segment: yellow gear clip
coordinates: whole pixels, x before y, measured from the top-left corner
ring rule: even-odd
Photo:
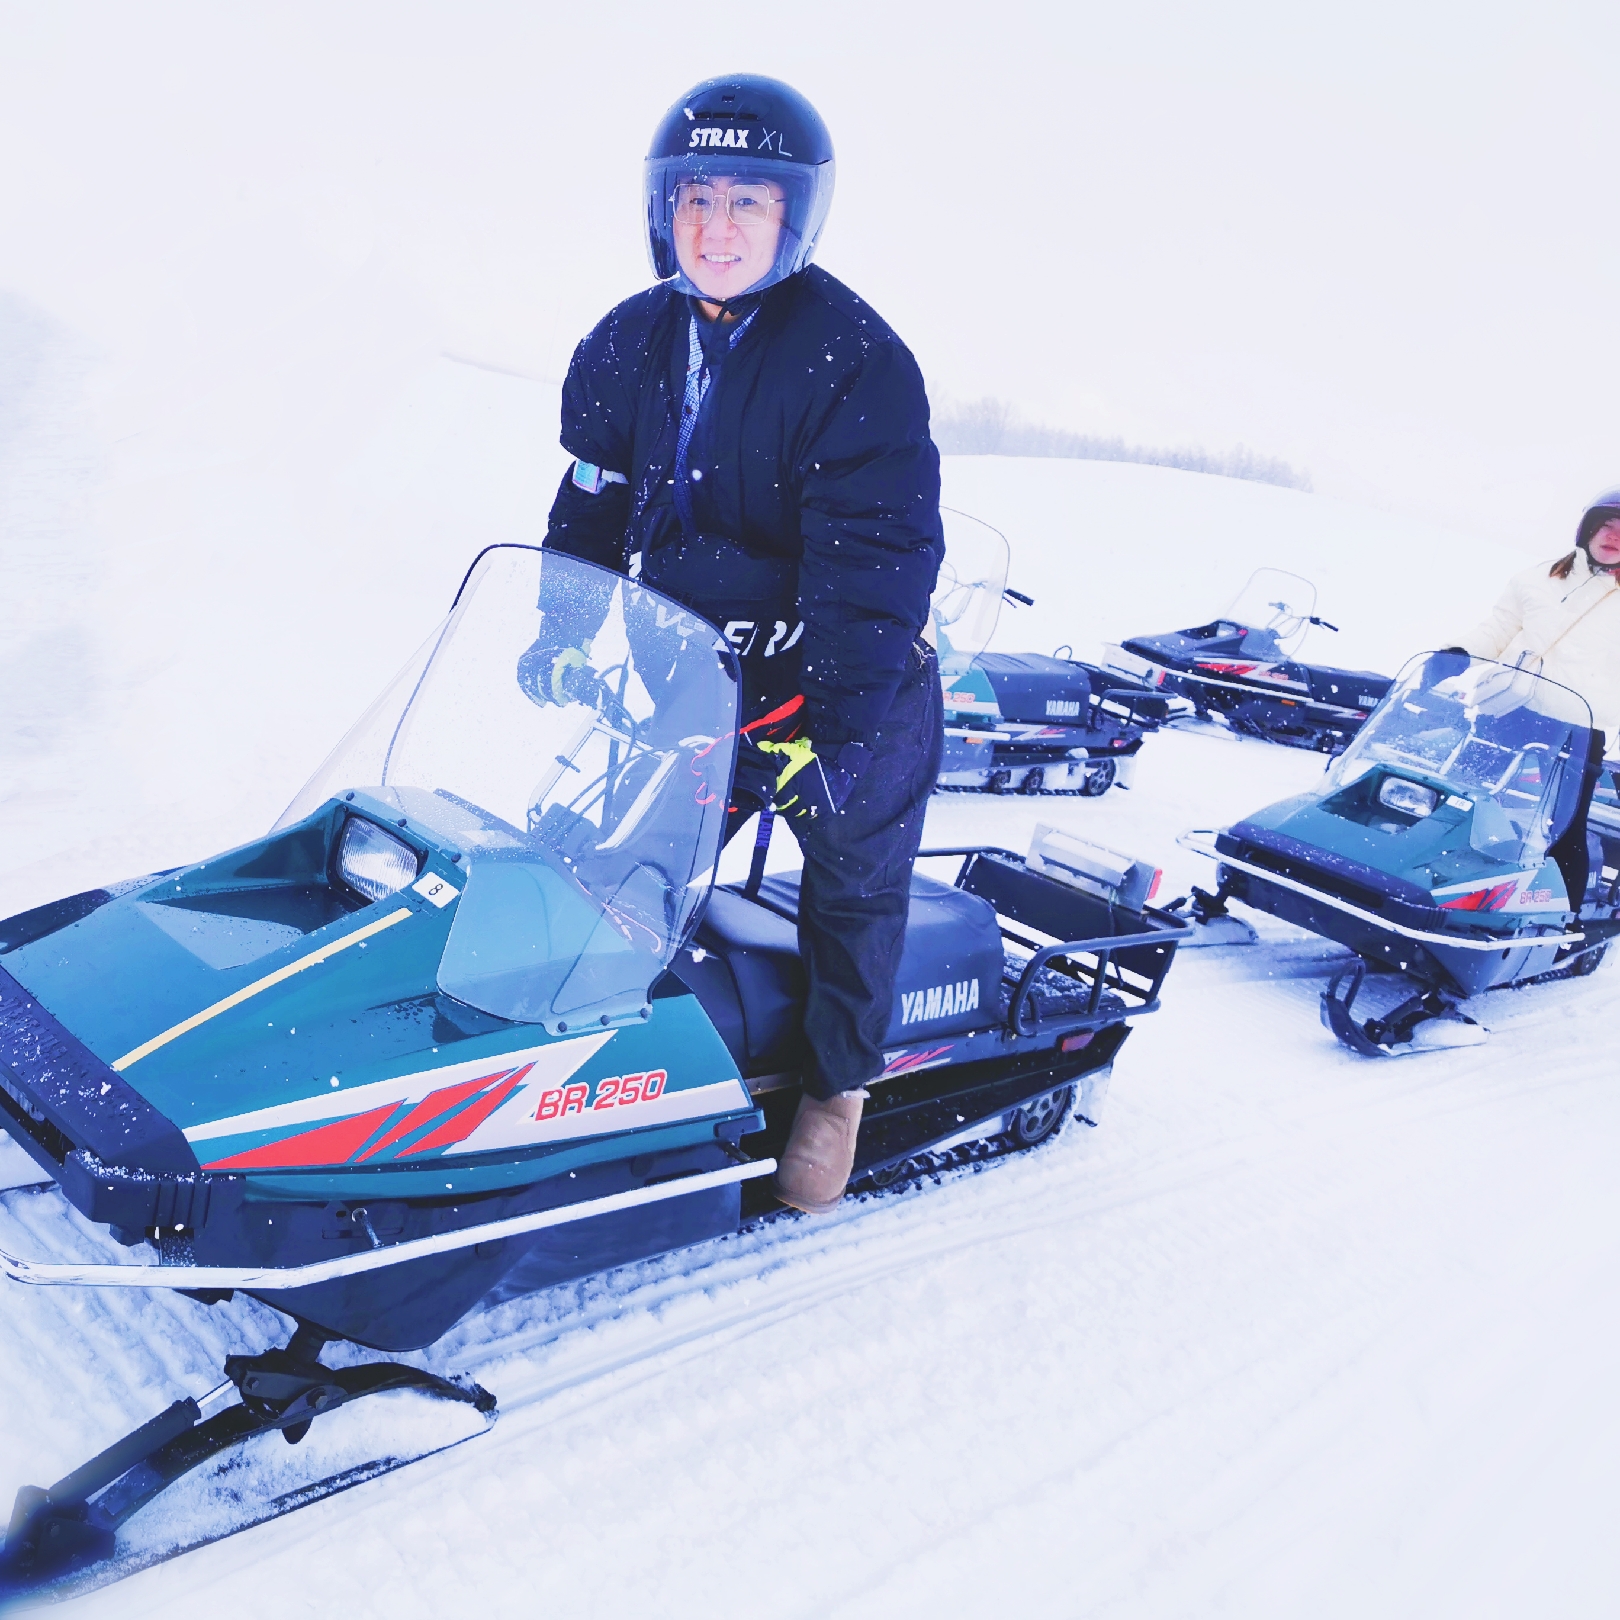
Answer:
[[[775,782],[774,797],[777,810],[785,810],[798,801],[798,795],[785,801],[781,797],[782,792],[795,775],[809,766],[816,759],[813,742],[808,737],[782,742],[763,741],[757,745],[761,752],[781,754],[787,761]]]

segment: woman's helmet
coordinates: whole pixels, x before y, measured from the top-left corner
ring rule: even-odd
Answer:
[[[1608,491],[1598,496],[1584,513],[1578,527],[1576,545],[1586,551],[1592,539],[1603,525],[1613,519],[1620,519],[1620,489]]]
[[[797,273],[810,263],[831,203],[834,181],[834,154],[830,136],[819,114],[805,98],[780,80],[745,74],[711,78],[692,89],[665,114],[654,135],[644,169],[649,251],[655,275],[685,293],[699,294],[681,271],[675,250],[674,219],[679,188],[722,176],[735,184],[770,181],[782,190],[782,226],[774,266],[748,290],[757,291]]]

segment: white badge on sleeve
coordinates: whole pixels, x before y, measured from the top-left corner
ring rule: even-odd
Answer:
[[[576,458],[572,471],[572,483],[587,494],[597,495],[608,485],[613,483],[626,484],[627,479],[625,475],[607,470]]]

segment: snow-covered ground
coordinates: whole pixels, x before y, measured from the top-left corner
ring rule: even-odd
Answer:
[[[942,1184],[766,1230],[469,1318],[425,1359],[477,1377],[501,1398],[500,1422],[472,1444],[79,1601],[85,1615],[596,1615],[1445,1616],[1608,1615],[1620,1569],[1609,1523],[1620,1480],[1620,1396],[1612,1370],[1620,1276],[1619,1105],[1607,1019],[1620,1011],[1614,966],[1589,979],[1488,999],[1488,1046],[1381,1065],[1354,1060],[1316,1021],[1327,951],[1301,940],[1275,952],[1185,952],[1121,1056],[1102,1129],[1071,1126],[1051,1147]],[[225,846],[260,831],[439,614],[478,544],[539,535],[557,471],[553,389],[438,358],[325,434],[318,454],[249,467],[177,464],[175,445],[101,446],[72,401],[76,362],[45,336],[33,408],[0,451],[0,499],[31,517],[0,563],[7,600],[38,604],[37,635],[0,642],[6,685],[0,913]],[[1042,650],[1189,622],[1221,607],[1256,565],[1310,574],[1340,635],[1316,643],[1321,657],[1387,668],[1478,615],[1519,557],[1465,537],[1312,496],[1138,466],[964,459],[946,464],[947,501],[1003,528],[1032,609],[1004,614],[997,645]],[[51,1480],[176,1395],[210,1388],[223,1353],[271,1343],[281,1323],[263,1306],[0,1290],[0,1487]],[[936,798],[928,839],[1022,846],[1043,819],[1160,860],[1171,893],[1208,874],[1173,842],[1183,827],[1218,824],[1309,783],[1321,760],[1257,743],[1175,733],[1148,742],[1134,790],[1098,800]],[[103,1243],[48,1190],[0,1195],[0,1243],[30,1252]]]

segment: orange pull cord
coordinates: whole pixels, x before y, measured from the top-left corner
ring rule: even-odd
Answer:
[[[745,736],[758,729],[778,724],[799,711],[804,705],[803,693],[797,694],[785,703],[756,720],[740,728],[738,732],[726,735]],[[707,790],[698,768],[698,762],[707,756],[722,738],[717,738],[693,756],[693,773],[700,776],[696,802],[703,806],[714,802],[719,796]]]

